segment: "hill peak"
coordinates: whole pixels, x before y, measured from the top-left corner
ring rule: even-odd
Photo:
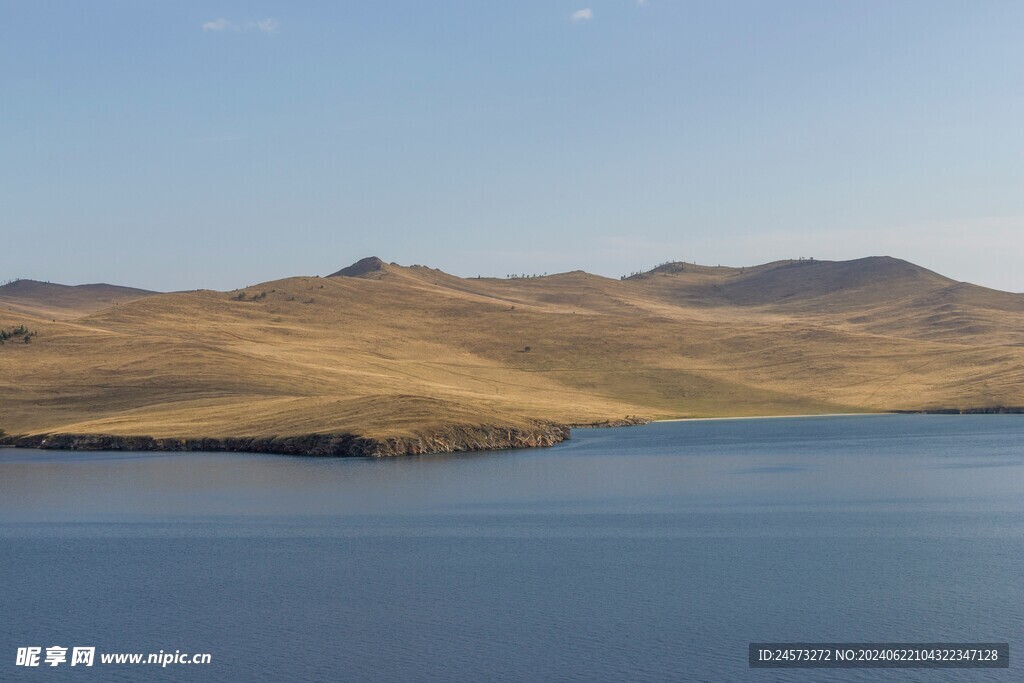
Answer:
[[[384,272],[387,268],[387,264],[381,259],[375,256],[371,256],[359,260],[351,265],[330,274],[328,277],[363,277],[373,273]]]

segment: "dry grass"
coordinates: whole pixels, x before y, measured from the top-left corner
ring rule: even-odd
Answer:
[[[575,423],[620,418],[628,414],[658,417],[823,413],[1024,404],[1024,297],[957,283],[894,258],[848,262],[780,263],[745,269],[678,266],[620,282],[578,272],[524,280],[461,279],[427,268],[362,264],[358,277],[293,277],[230,293],[204,291],[98,301],[53,292],[35,299],[0,289],[0,326],[28,322],[39,334],[31,343],[0,346],[0,375],[5,386],[0,423],[9,433],[72,432],[186,437],[261,436],[347,431],[369,436],[405,435],[449,423],[519,425],[536,418]]]

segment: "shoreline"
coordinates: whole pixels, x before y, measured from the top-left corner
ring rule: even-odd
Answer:
[[[996,407],[910,410],[895,410],[876,412],[673,418],[654,420],[636,416],[590,423],[563,424],[539,421],[525,427],[513,427],[494,425],[449,425],[410,436],[366,437],[350,433],[327,433],[272,437],[158,438],[142,435],[134,436],[56,433],[0,437],[0,448],[18,448],[48,450],[110,451],[213,452],[231,452],[288,455],[300,457],[364,457],[377,458],[440,453],[473,452],[549,447],[570,439],[572,429],[629,427],[660,423],[784,419],[791,418],[846,417],[921,414],[953,415],[976,414],[1024,414],[1024,407]]]

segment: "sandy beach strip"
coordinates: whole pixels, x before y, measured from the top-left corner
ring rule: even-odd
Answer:
[[[651,423],[676,422],[713,421],[738,420],[749,420],[799,418],[830,417],[848,417],[863,416],[894,415],[898,413],[883,412],[879,413],[871,412],[863,412],[861,413],[839,413],[817,414],[770,415],[742,416],[714,417],[674,418],[655,420]]]

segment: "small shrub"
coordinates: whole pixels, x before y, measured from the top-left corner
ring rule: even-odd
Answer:
[[[0,329],[0,344],[4,344],[9,340],[15,340],[20,338],[25,343],[30,343],[30,337],[36,336],[38,332],[31,331],[24,325],[18,325],[10,330]]]

